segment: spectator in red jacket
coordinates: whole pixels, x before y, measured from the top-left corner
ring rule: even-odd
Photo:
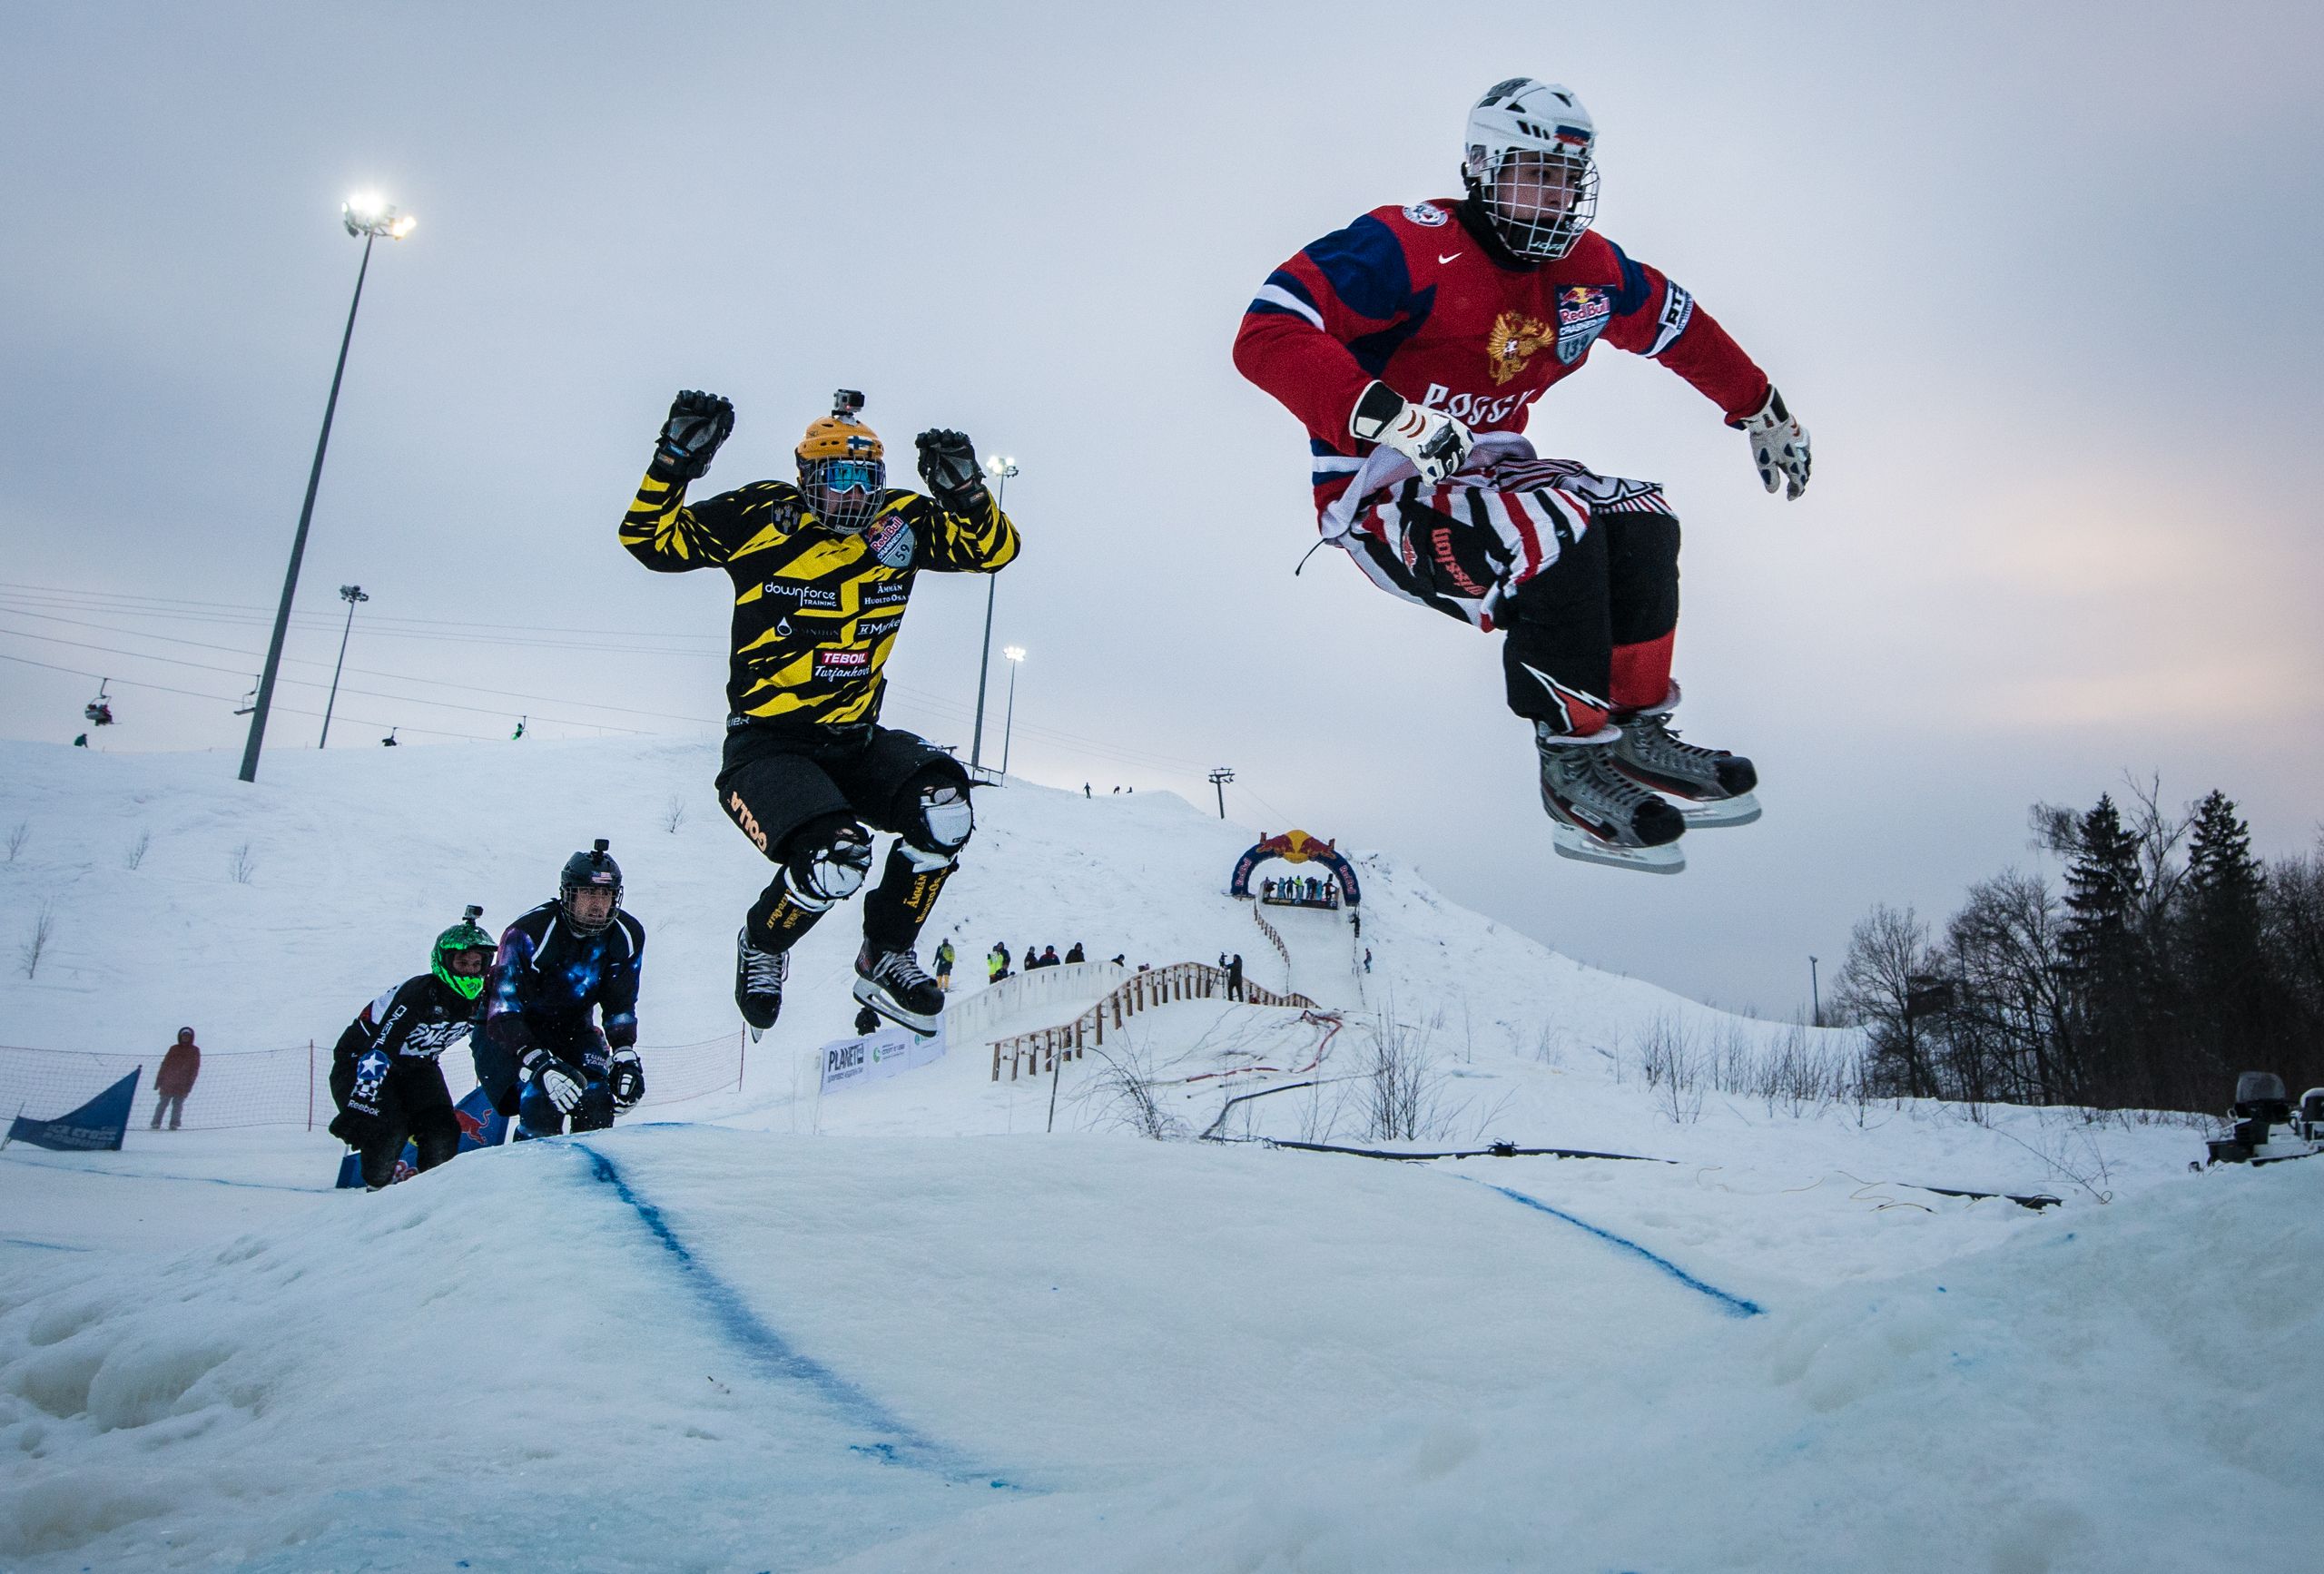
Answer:
[[[168,1115],[170,1130],[179,1130],[184,1099],[190,1094],[199,1075],[201,1054],[192,1027],[182,1027],[178,1031],[176,1042],[166,1050],[154,1082],[158,1098],[151,1129],[160,1130],[165,1111]]]

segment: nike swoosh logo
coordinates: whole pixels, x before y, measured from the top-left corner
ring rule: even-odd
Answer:
[[[1439,265],[1446,265],[1457,259],[1464,253],[1453,253],[1449,255],[1440,254],[1438,260]]]

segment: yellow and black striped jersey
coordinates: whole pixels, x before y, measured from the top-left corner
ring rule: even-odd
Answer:
[[[919,572],[996,572],[1016,558],[1020,542],[1015,526],[989,497],[982,519],[953,515],[927,495],[890,489],[872,525],[859,535],[824,529],[792,484],[776,480],[759,481],[688,507],[682,485],[647,475],[619,528],[622,545],[649,569],[675,573],[713,566],[726,569],[734,590],[728,693],[729,714],[765,721],[835,725],[876,721],[885,686],[881,674]]]

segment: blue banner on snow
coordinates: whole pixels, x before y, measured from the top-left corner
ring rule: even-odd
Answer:
[[[122,1148],[142,1066],[72,1112],[53,1119],[30,1119],[20,1115],[13,1120],[6,1138],[56,1151],[118,1151]]]

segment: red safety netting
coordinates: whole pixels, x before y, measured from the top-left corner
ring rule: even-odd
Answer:
[[[307,1045],[271,1050],[203,1053],[193,1087],[183,1099],[179,1123],[188,1129],[216,1129],[264,1126],[312,1126],[328,1122],[331,1112],[324,1067]],[[0,1123],[20,1113],[37,1119],[54,1119],[69,1112],[141,1067],[132,1125],[150,1123],[158,1099],[153,1084],[166,1046],[157,1045],[149,1054],[65,1051],[0,1046]]]

